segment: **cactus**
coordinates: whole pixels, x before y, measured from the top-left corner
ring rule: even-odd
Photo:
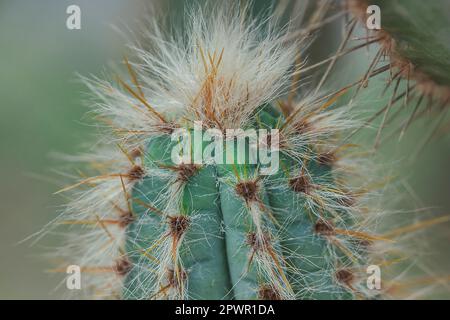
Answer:
[[[56,255],[67,263],[80,265],[83,272],[83,288],[94,297],[134,299],[345,299],[377,297],[381,292],[369,292],[364,277],[368,265],[388,260],[391,239],[377,234],[378,207],[366,201],[377,194],[374,187],[377,181],[357,171],[358,162],[344,156],[352,146],[340,140],[341,134],[358,124],[347,107],[332,107],[344,90],[334,94],[296,95],[295,90],[297,76],[301,69],[295,61],[304,39],[292,43],[285,41],[287,33],[277,29],[270,17],[262,24],[248,17],[248,11],[225,5],[209,9],[207,17],[202,9],[194,11],[182,36],[165,35],[156,24],[148,34],[153,48],[133,47],[139,62],[131,63],[125,59],[129,80],[118,76],[112,81],[84,79],[96,99],[96,112],[109,129],[92,154],[75,159],[89,162],[93,174],[60,191],[73,191],[72,200],[56,223],[68,226],[67,244]],[[207,136],[210,129],[224,139],[214,145],[222,147],[223,154],[214,149],[213,162],[195,161],[197,155],[205,153],[210,144],[195,138],[197,132]],[[270,171],[260,155],[252,158],[251,153],[256,147],[277,156],[276,170]],[[270,132],[253,140],[245,137],[247,131],[230,134],[228,129]],[[237,138],[244,138],[243,157],[227,146]],[[361,179],[356,188],[347,178],[352,172]],[[187,142],[174,134],[184,131]],[[176,158],[187,149],[188,157]]]
[[[312,151],[301,151],[300,147],[309,148],[308,144],[295,146],[295,141],[305,142],[298,134],[319,134],[320,122],[326,119],[331,121],[331,114],[318,114],[317,122],[310,124],[318,128],[305,128],[306,114],[292,118],[292,125],[270,106],[257,111],[256,123],[266,128],[286,128],[281,131],[284,136],[280,174],[267,177],[262,176],[260,163],[250,165],[247,157],[244,164],[216,164],[206,165],[182,164],[176,165],[171,161],[167,151],[175,147],[168,136],[156,136],[148,143],[144,152],[144,171],[152,172],[134,185],[132,193],[134,219],[127,228],[126,254],[133,266],[125,280],[125,297],[134,298],[166,297],[173,298],[205,298],[220,299],[227,296],[238,299],[275,298],[335,298],[352,296],[349,289],[352,272],[346,269],[337,270],[338,266],[347,267],[347,263],[340,261],[334,248],[328,248],[326,237],[334,232],[334,227],[347,227],[348,213],[345,204],[350,202],[350,196],[334,189],[330,166],[333,156]],[[329,212],[320,213],[320,203],[315,203],[314,197],[319,197],[320,201],[328,202]],[[336,278],[339,272],[348,273],[344,280]],[[166,200],[160,195],[164,192],[169,195]],[[149,243],[157,246],[149,251]],[[142,253],[153,254],[151,258]]]
[[[430,97],[444,105],[448,104],[450,97],[450,49],[449,45],[450,21],[447,13],[450,9],[450,3],[445,0],[441,0],[425,2],[418,0],[376,0],[372,1],[362,0],[349,0],[349,6],[352,12],[365,22],[367,17],[366,11],[369,5],[379,5],[381,12],[381,30],[373,32],[380,38],[379,42],[391,59],[391,64],[404,79],[415,80],[421,93]]]

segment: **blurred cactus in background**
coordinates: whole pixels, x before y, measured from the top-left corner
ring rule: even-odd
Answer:
[[[437,104],[441,103],[447,104],[450,97],[450,47],[449,43],[450,23],[450,17],[448,13],[450,9],[450,1],[441,0],[428,2],[415,0],[411,1],[403,0],[385,1],[349,0],[349,7],[351,11],[365,22],[368,16],[367,9],[369,5],[376,5],[380,8],[382,19],[381,30],[374,32],[382,46],[382,54],[389,56],[391,65],[395,69],[394,73],[402,77],[417,82],[417,90],[423,94],[432,98]]]

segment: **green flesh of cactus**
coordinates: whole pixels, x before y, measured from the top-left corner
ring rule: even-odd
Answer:
[[[183,299],[246,299],[277,298],[279,294],[271,289],[263,291],[275,281],[286,284],[279,272],[269,276],[258,269],[251,257],[258,254],[249,243],[249,235],[256,230],[246,200],[236,192],[236,175],[241,182],[257,177],[257,165],[252,164],[220,165],[204,165],[188,178],[180,191],[181,201],[178,215],[195,217],[184,232],[179,251],[179,258],[182,262],[182,276],[186,292]],[[317,221],[307,210],[305,198],[299,190],[295,191],[289,184],[288,170],[299,162],[280,153],[280,169],[276,174],[260,180],[257,196],[271,212],[261,215],[263,228],[270,237],[270,246],[278,257],[282,257],[278,263],[291,287],[294,298],[329,299],[349,299],[353,294],[335,278],[339,258],[340,263],[346,259],[313,229]],[[153,257],[148,256],[153,252],[148,249],[168,233],[168,219],[143,204],[150,204],[164,211],[164,204],[158,201],[167,186],[165,178],[149,175],[135,184],[132,192],[133,208],[136,219],[127,227],[126,254],[133,266],[125,278],[123,293],[125,299],[141,299],[164,298],[163,294],[156,296],[148,289],[155,286],[155,273],[160,263]],[[145,152],[144,167],[149,168],[162,165],[172,165],[170,154],[173,144],[168,134],[150,139]],[[274,128],[284,121],[284,117],[272,108],[266,108],[257,114],[258,122],[255,128]],[[314,183],[331,183],[331,167],[312,161],[308,165],[308,171]]]
[[[448,14],[450,11],[450,2],[446,0],[435,0],[431,1],[413,0],[374,0],[366,3],[380,6],[381,12],[381,23],[382,29],[388,33],[395,41],[396,45],[395,49],[397,54],[414,65],[415,69],[421,72],[431,79],[436,84],[442,86],[450,86],[450,18]]]

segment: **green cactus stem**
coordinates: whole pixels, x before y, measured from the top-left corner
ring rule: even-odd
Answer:
[[[171,162],[169,152],[175,146],[168,135],[152,138],[144,153],[144,167],[175,172],[180,187],[177,191],[181,200],[177,212],[165,213],[166,203],[159,200],[169,182],[150,175],[145,177],[134,186],[132,194],[133,211],[137,218],[127,227],[127,238],[126,253],[133,266],[125,281],[124,290],[125,297],[137,299],[160,298],[221,299],[225,297],[237,299],[312,298],[340,299],[353,297],[351,291],[352,272],[348,270],[343,280],[339,276],[338,265],[345,265],[345,259],[337,254],[338,249],[330,248],[327,237],[333,233],[332,215],[326,212],[322,218],[315,217],[309,213],[306,199],[321,182],[323,186],[333,183],[329,164],[316,158],[310,161],[307,168],[300,169],[295,177],[288,168],[295,168],[298,160],[284,156],[280,166],[286,170],[269,178],[259,175],[259,164],[177,165]],[[263,110],[258,114],[259,124],[265,128],[275,128],[285,123],[283,116],[272,109],[273,116]],[[168,252],[163,252],[166,240],[169,244]],[[157,246],[149,250],[153,243]],[[162,249],[158,254],[158,244]],[[170,259],[166,263],[160,259]]]

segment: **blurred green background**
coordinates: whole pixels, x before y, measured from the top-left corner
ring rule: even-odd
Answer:
[[[76,72],[84,75],[101,73],[110,62],[118,62],[126,51],[123,37],[113,30],[112,25],[120,26],[135,18],[142,9],[142,1],[98,0],[93,1],[1,0],[0,5],[0,142],[1,149],[0,168],[0,298],[41,298],[60,297],[53,290],[61,280],[60,276],[44,272],[51,267],[41,256],[49,239],[44,239],[30,248],[31,241],[20,244],[18,242],[38,231],[55,216],[59,206],[64,202],[63,198],[51,195],[60,187],[54,181],[58,176],[54,171],[62,164],[52,159],[51,152],[75,153],[80,150],[80,145],[93,131],[82,121],[87,110],[82,102],[86,89],[77,81]],[[66,25],[66,7],[75,3],[81,7],[82,30],[67,30]]]
[[[55,241],[50,236],[32,246],[30,241],[18,244],[22,240],[38,231],[56,215],[59,207],[64,203],[64,198],[52,194],[60,188],[55,171],[62,165],[50,157],[52,151],[73,154],[83,150],[80,145],[88,140],[94,130],[86,124],[85,114],[88,110],[82,103],[86,90],[77,80],[75,73],[100,75],[109,63],[119,63],[127,50],[124,38],[110,26],[122,26],[139,18],[148,3],[155,1],[137,0],[128,1],[116,0],[52,0],[0,0],[0,247],[0,298],[5,299],[19,298],[30,299],[60,298],[60,292],[54,290],[63,277],[45,272],[52,266],[42,256],[46,246]],[[392,165],[392,170],[412,187],[416,202],[422,207],[430,208],[431,213],[450,213],[450,139],[433,140],[414,162],[408,161],[410,154],[432,123],[424,121],[415,125],[401,144],[394,141],[382,147],[380,159]],[[450,225],[446,224],[434,229],[431,250],[427,249],[427,260],[444,273],[450,274],[450,257],[448,246],[450,239]],[[82,12],[82,30],[68,30],[66,26],[66,7],[72,4],[80,5]],[[393,208],[410,210],[411,199],[410,194],[394,194]],[[363,55],[360,64],[368,63]],[[352,74],[344,75],[350,79]]]

